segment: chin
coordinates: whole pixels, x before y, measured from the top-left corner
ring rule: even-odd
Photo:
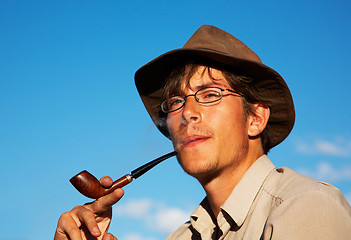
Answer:
[[[184,166],[182,165],[198,164],[198,162],[202,162],[207,160],[206,159],[209,155],[208,156],[207,152],[202,149],[194,148],[183,148],[179,150],[177,150],[181,165]]]
[[[186,173],[198,179],[202,176],[207,175],[215,169],[216,167],[215,161],[211,160],[212,159],[213,159],[209,154],[205,152],[193,151],[181,151],[178,155],[178,161],[181,166]]]

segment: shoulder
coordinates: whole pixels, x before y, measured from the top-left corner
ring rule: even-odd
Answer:
[[[264,189],[282,202],[300,199],[300,198],[312,201],[314,200],[318,202],[316,197],[322,197],[323,200],[328,201],[335,202],[339,202],[349,207],[350,207],[340,190],[330,184],[318,181],[314,179],[300,174],[286,167],[276,168],[273,178],[273,184],[269,185],[268,183],[266,188]]]
[[[351,235],[351,210],[350,206],[340,191],[332,185],[320,182],[308,177],[299,174],[288,168],[278,168],[272,177],[271,184],[267,183],[266,191],[273,196],[272,210],[267,220],[266,230],[271,231],[277,236],[284,236],[285,239],[306,239],[306,236],[318,236],[324,239],[343,239],[346,233]],[[336,236],[339,234],[340,238]],[[289,238],[286,236],[293,236]]]

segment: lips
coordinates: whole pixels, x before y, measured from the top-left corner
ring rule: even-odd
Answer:
[[[183,147],[193,147],[206,141],[210,138],[209,136],[197,135],[193,135],[191,136],[190,136],[183,138],[180,139],[180,142]]]

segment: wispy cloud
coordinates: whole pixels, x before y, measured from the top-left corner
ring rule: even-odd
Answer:
[[[159,240],[155,238],[150,238],[143,236],[140,235],[135,233],[132,233],[124,235],[121,239],[126,240]]]
[[[328,140],[317,138],[311,140],[307,139],[301,140],[303,139],[295,139],[294,142],[297,151],[304,154],[319,154],[340,157],[351,157],[351,141],[350,139],[346,139],[342,137],[336,137],[336,138]]]
[[[133,199],[135,200],[130,200],[124,204],[120,204],[114,208],[114,215],[117,217],[127,217],[137,219],[141,221],[145,226],[161,233],[169,234],[170,233],[177,229],[180,225],[189,220],[189,217],[192,211],[186,211],[182,209],[175,207],[166,206],[165,204],[149,199]],[[128,238],[128,240],[145,240],[145,238],[139,238],[139,235],[131,234]]]
[[[348,165],[337,168],[334,167],[330,164],[326,162],[321,162],[313,169],[306,169],[304,168],[298,169],[298,172],[316,179],[318,180],[330,182],[350,181],[351,179],[351,165]]]
[[[133,199],[126,202],[128,203],[117,205],[115,208],[115,214],[119,216],[128,216],[132,218],[141,219],[148,215],[151,210],[151,209],[155,204],[152,200],[148,199]]]

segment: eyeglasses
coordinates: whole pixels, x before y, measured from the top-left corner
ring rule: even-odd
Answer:
[[[223,91],[228,91],[236,94],[240,96],[242,96],[241,94],[233,90],[229,89],[224,89],[217,87],[207,87],[199,90],[194,93],[196,94],[192,94],[182,97],[184,96],[173,96],[165,100],[161,103],[159,107],[164,113],[168,113],[176,111],[180,109],[185,105],[186,99],[186,98],[190,96],[194,96],[196,101],[200,104],[207,105],[217,102],[221,100],[223,96]]]

